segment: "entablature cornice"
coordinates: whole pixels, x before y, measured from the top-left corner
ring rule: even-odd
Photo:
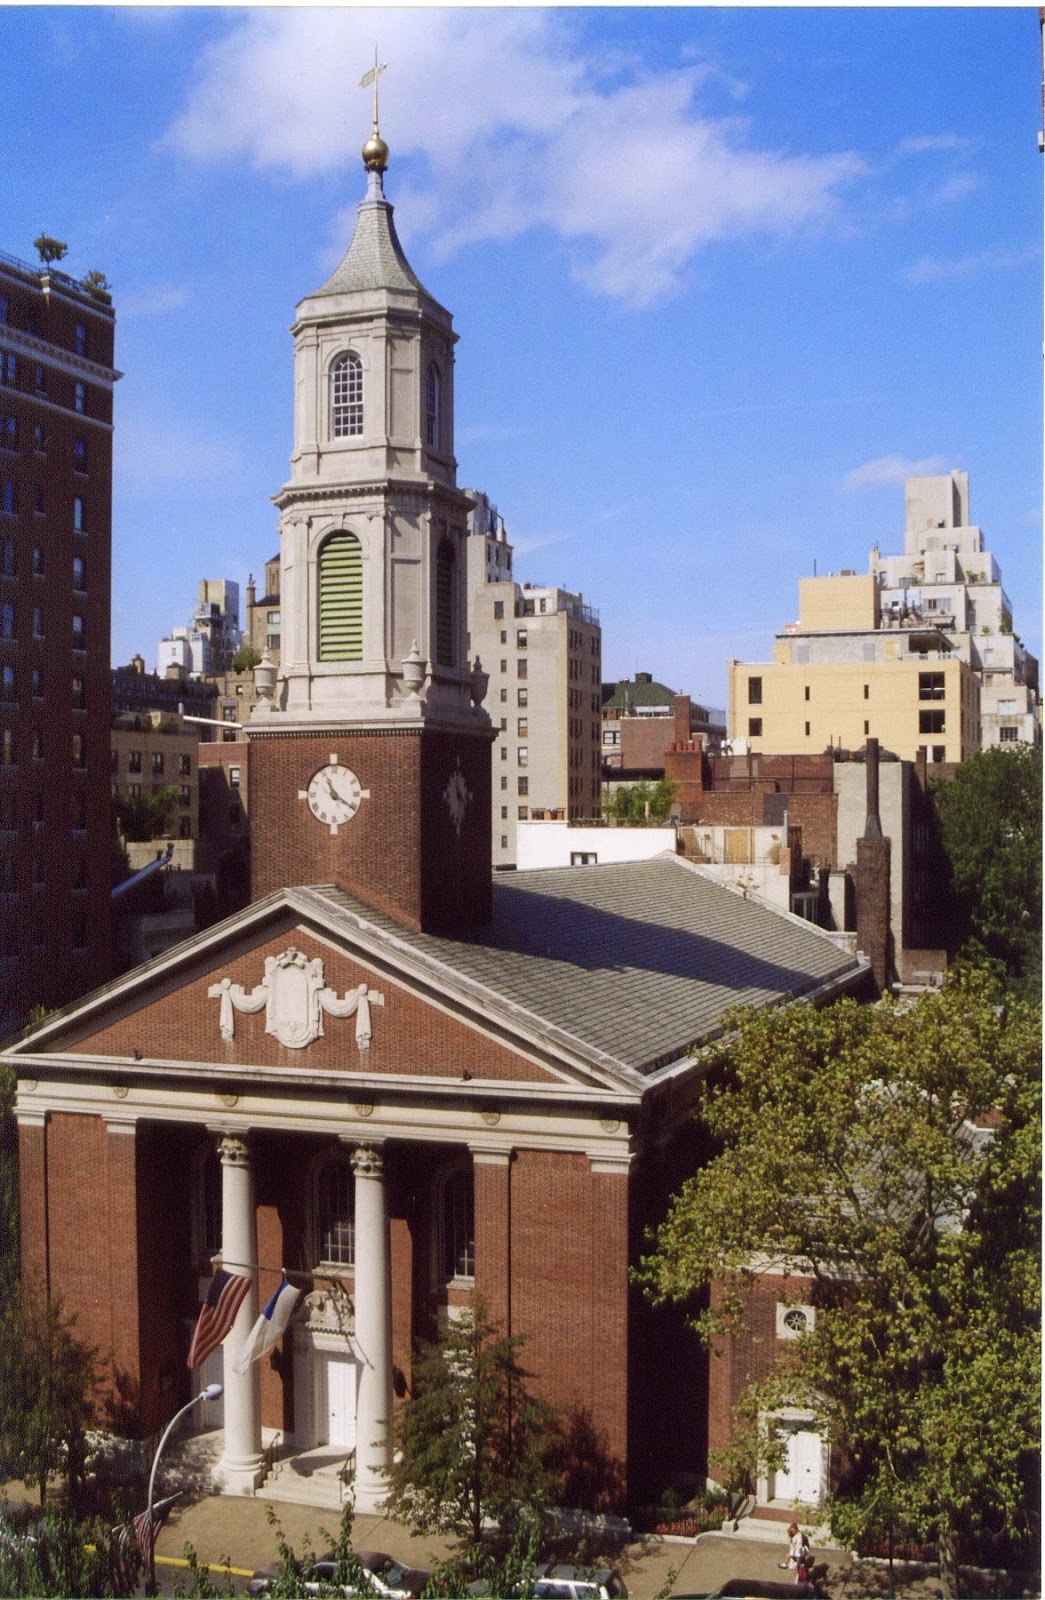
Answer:
[[[138,1124],[198,1125],[201,1131],[241,1138],[292,1134],[341,1139],[353,1144],[408,1143],[444,1144],[468,1148],[480,1163],[485,1156],[499,1160],[523,1150],[585,1154],[600,1172],[625,1172],[638,1154],[635,1136],[625,1121],[567,1107],[544,1110],[521,1103],[500,1111],[494,1121],[471,1105],[417,1107],[352,1103],[351,1099],[303,1104],[297,1099],[246,1094],[237,1096],[184,1088],[173,1094],[168,1088],[139,1083],[116,1105],[112,1081],[86,1081],[81,1077],[77,1082],[39,1082],[31,1091],[20,1085],[16,1097],[17,1120],[39,1125],[55,1114],[93,1116],[128,1133]]]
[[[35,335],[3,324],[2,335],[4,345],[46,361],[50,368],[75,377],[87,379],[93,383],[110,390],[123,375],[120,371],[78,356]]]

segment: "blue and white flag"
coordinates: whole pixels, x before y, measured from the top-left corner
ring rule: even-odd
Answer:
[[[283,1280],[267,1302],[250,1332],[238,1357],[233,1364],[234,1370],[241,1374],[245,1373],[252,1362],[265,1356],[282,1339],[301,1291]]]

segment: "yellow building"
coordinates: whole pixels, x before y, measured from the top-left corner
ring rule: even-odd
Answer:
[[[870,736],[901,759],[915,760],[921,750],[930,762],[959,762],[980,749],[980,688],[976,672],[953,652],[947,634],[933,625],[885,629],[880,626],[878,588],[872,575],[845,574],[800,580],[800,621],[777,636],[771,663],[729,662],[729,727],[734,746],[771,754],[817,753],[830,748],[859,749]]]

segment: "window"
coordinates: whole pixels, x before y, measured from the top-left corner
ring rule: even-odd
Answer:
[[[77,355],[82,356],[86,356],[87,352],[87,330],[85,324],[77,323],[75,327],[75,350]]]
[[[570,866],[584,866],[597,864],[597,852],[577,851],[570,853]]]
[[[748,737],[761,737],[763,729],[762,717],[752,717],[748,719]]]
[[[528,675],[528,666],[526,658],[519,658],[517,665],[517,674],[519,679],[526,679]]]
[[[41,730],[33,728],[31,736],[31,752],[33,760],[42,760],[44,755],[43,735]]]
[[[347,353],[336,360],[331,370],[331,433],[334,438],[339,438],[363,435],[363,374],[361,359],[353,353]]]
[[[16,547],[13,540],[6,540],[2,549],[2,560],[0,566],[3,576],[12,577],[16,575]]]
[[[517,791],[519,795],[528,795],[528,776],[520,776],[518,779]]]
[[[809,738],[811,731],[811,725],[809,721],[805,721],[804,728],[805,736]]]
[[[142,771],[142,752],[139,750],[130,750],[128,753],[128,772],[132,774],[140,774]]]
[[[748,704],[762,704],[762,695],[763,681],[761,677],[750,677],[748,680]]]
[[[127,795],[131,800],[140,799],[142,791],[141,783],[132,782],[127,784]]]
[[[516,644],[518,649],[525,650],[527,647],[527,639],[528,637],[526,629],[518,629],[516,636]]]
[[[18,500],[16,487],[13,479],[5,477],[0,480],[0,510],[9,515],[17,514]]]
[[[84,519],[84,504],[82,498],[76,497],[73,502],[73,530],[76,532],[83,532],[85,528]]]
[[[33,487],[33,506],[34,514],[41,515],[45,514],[45,507],[44,490],[42,484],[36,483]]]
[[[517,732],[520,737],[526,737],[528,734],[528,717],[518,717],[517,722]]]
[[[41,453],[45,452],[46,442],[46,431],[42,424],[38,423],[34,425],[34,451]]]
[[[500,731],[507,731],[507,718],[503,716],[500,720]]]
[[[436,580],[435,589],[436,661],[439,666],[453,666],[455,658],[454,640],[455,630],[455,583],[456,561],[454,549],[448,539],[442,539],[439,545],[436,557]]]
[[[16,676],[14,667],[8,664],[4,666],[0,675],[0,699],[6,702],[13,702],[17,699],[16,686]]]
[[[47,372],[43,364],[37,363],[34,368],[34,385],[36,390],[42,393],[46,393],[47,387]]]
[[[426,441],[429,447],[438,448],[440,444],[441,420],[441,378],[439,370],[435,363],[429,363],[426,376]]]
[[[44,636],[44,628],[43,609],[39,606],[35,606],[32,611],[32,634],[35,639],[42,639]]]
[[[504,616],[504,601],[495,601],[493,609],[495,620],[503,620]]]
[[[333,660],[361,661],[363,654],[362,553],[360,541],[350,533],[338,533],[329,538],[320,549],[318,567],[319,606],[318,657],[320,661]]]
[[[18,447],[18,421],[17,417],[0,414],[0,448],[15,451]]]
[[[189,785],[181,785],[179,788],[179,805],[183,808],[189,807],[191,803],[191,791]]]
[[[9,297],[6,295],[0,295],[0,325],[7,324],[9,319]]]
[[[162,752],[152,751],[150,759],[151,772],[154,777],[163,776],[165,768],[165,758]]]
[[[86,385],[81,381],[77,381],[75,385],[74,396],[74,407],[76,411],[81,414],[86,414]]]
[[[500,835],[500,845],[501,849],[507,849],[508,845],[508,835]]]
[[[919,672],[919,699],[923,701],[942,700],[946,698],[945,683],[945,676],[943,672]]]
[[[14,605],[7,603],[0,606],[0,638],[8,640],[14,639],[15,635],[14,618]]]
[[[508,807],[505,805],[501,805],[501,820],[507,820],[508,814]]]
[[[519,767],[528,765],[528,746],[518,746],[517,751],[517,759]]]
[[[0,381],[9,385],[16,385],[18,376],[18,366],[16,356],[10,352],[0,352]]]
[[[807,685],[804,690],[804,698],[807,703],[810,699],[811,695],[810,691],[810,687]]]
[[[84,617],[80,614],[74,614],[72,618],[73,645],[74,649],[79,649],[84,647],[84,639],[85,635],[84,622]]]
[[[192,837],[191,828],[191,819],[187,817],[183,817],[179,819],[178,830],[178,836],[183,839],[187,839]]]
[[[999,742],[1018,742],[1019,738],[1019,729],[1017,726],[1003,725],[999,728]]]
[[[72,567],[73,589],[77,591],[84,591],[86,587],[85,578],[85,563],[83,558],[78,556],[73,558]]]
[[[191,758],[189,754],[183,753],[178,756],[178,775],[182,777],[191,776]]]
[[[865,700],[869,699],[869,684],[864,683],[863,688],[863,697]]]
[[[517,691],[517,706],[524,707],[528,705],[528,687],[520,687]]]
[[[439,1278],[444,1282],[459,1278],[474,1278],[475,1268],[474,1188],[471,1164],[455,1168],[443,1178],[439,1207],[440,1229],[440,1241]]]
[[[269,626],[279,626],[281,622],[281,615],[279,610],[269,610],[266,615],[266,621]]]
[[[528,820],[528,808],[525,804],[518,807],[518,820],[523,821]]]
[[[314,1198],[315,1210],[315,1226],[314,1249],[317,1264],[340,1267],[352,1266],[354,1262],[354,1180],[349,1160],[342,1155],[325,1160],[316,1171]]]
[[[863,726],[863,733],[866,738],[869,734],[869,721],[865,719]]]
[[[85,795],[77,794],[74,801],[74,817],[73,826],[75,831],[84,831],[87,827],[87,804]]]
[[[919,712],[919,733],[945,733],[945,712],[941,710],[923,711]]]
[[[74,676],[71,683],[72,693],[72,704],[74,709],[86,709],[86,689],[84,677]]]
[[[81,768],[86,767],[86,759],[84,741],[83,735],[79,733],[74,733],[72,737],[72,743],[73,763],[74,767]]]
[[[33,698],[42,698],[44,693],[43,686],[43,676],[42,669],[35,666],[32,670],[32,686],[31,690]]]
[[[33,547],[32,556],[32,571],[34,577],[43,577],[45,568],[44,563],[44,553],[42,547],[37,545]]]
[[[508,691],[506,687],[502,687],[499,692],[499,700],[502,704],[507,702],[508,696]]]
[[[73,444],[73,467],[76,472],[82,472],[86,471],[86,445],[84,439],[76,438]]]
[[[13,765],[14,760],[14,740],[13,731],[5,727],[0,733],[0,762],[5,766]]]

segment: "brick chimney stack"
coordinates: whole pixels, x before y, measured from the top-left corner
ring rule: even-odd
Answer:
[[[857,858],[855,876],[858,948],[867,956],[878,992],[885,992],[891,976],[890,931],[891,841],[883,835],[879,805],[879,745],[877,739],[868,739],[865,751],[867,790],[867,811],[863,835],[857,842]]]

